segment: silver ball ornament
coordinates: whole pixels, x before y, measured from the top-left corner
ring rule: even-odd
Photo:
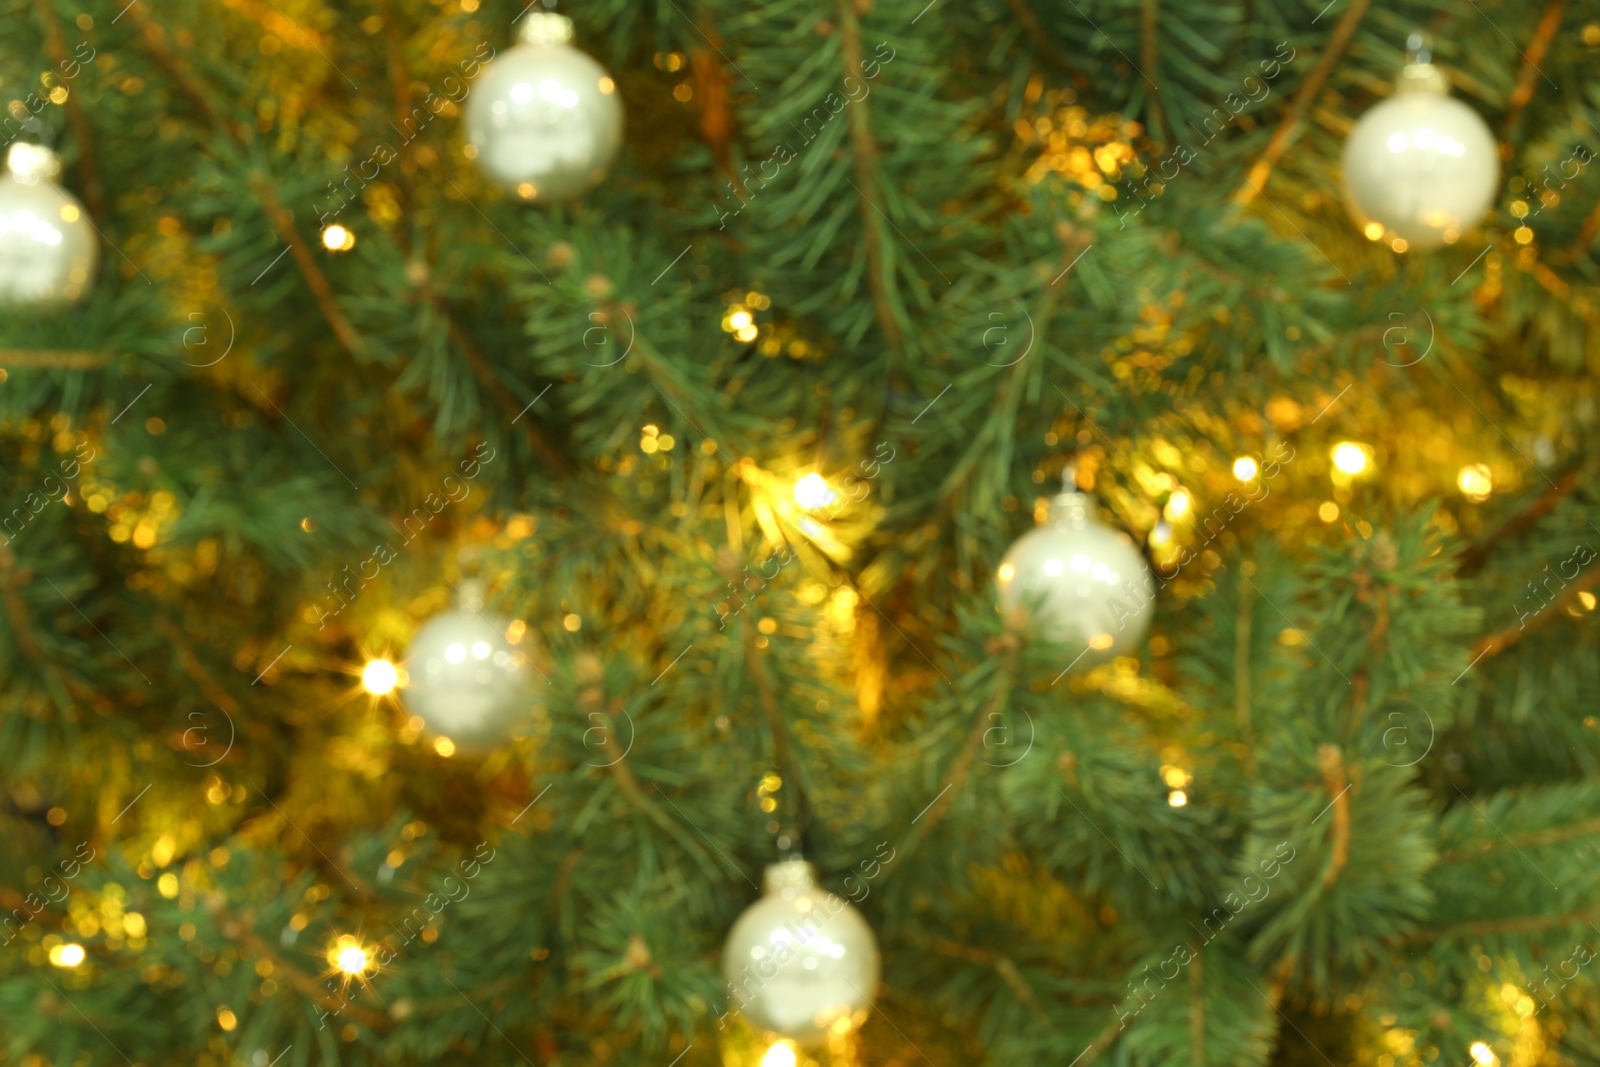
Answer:
[[[741,1014],[755,1027],[803,1045],[821,1044],[829,1035],[845,1032],[863,1023],[879,984],[881,963],[874,936],[867,922],[846,900],[817,886],[813,867],[803,860],[791,860],[767,866],[764,877],[765,894],[738,917],[729,933],[724,947],[723,970],[729,989],[728,1013]]]
[[[453,610],[433,618],[420,629],[409,648],[405,665],[408,680],[401,697],[406,708],[423,720],[428,736],[448,738],[459,752],[479,755],[511,738],[520,726],[532,724],[529,670],[525,657],[506,639],[506,626],[475,611]]]
[[[622,145],[622,110],[615,83],[595,60],[571,46],[572,24],[565,16],[535,11],[524,18],[519,29],[521,42],[495,58],[480,76],[467,101],[464,116],[467,138],[477,151],[476,162],[492,180],[514,188],[525,200],[556,201],[574,198],[601,180]]]
[[[50,150],[32,143],[13,142],[7,154],[7,173],[0,177],[0,303],[19,305],[64,302],[79,299],[92,285],[98,260],[98,241],[83,205],[53,180],[60,170],[59,158]]]
[[[1081,663],[1088,664],[1135,652],[1149,626],[1154,607],[1154,581],[1142,555],[1126,534],[1097,521],[1092,500],[1085,494],[1070,490],[1055,497],[1043,524],[1019,538],[1006,553],[998,570],[999,605],[1010,626],[1032,625],[1042,637],[1065,645],[1085,648]]]
[[[1355,222],[1373,238],[1403,239],[1411,249],[1428,249],[1455,242],[1464,231],[1473,226],[1492,202],[1500,173],[1496,140],[1480,116],[1467,105],[1448,96],[1443,78],[1430,63],[1413,63],[1406,68],[1395,94],[1362,115],[1344,146],[1342,165],[1346,200]]]

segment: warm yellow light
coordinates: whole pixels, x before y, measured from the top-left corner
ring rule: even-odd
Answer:
[[[794,488],[794,499],[799,506],[809,510],[823,507],[831,503],[836,499],[836,495],[822,476],[815,472],[804,476],[797,481]]]
[[[743,343],[747,343],[755,340],[759,334],[758,328],[752,324],[749,324],[738,328],[734,330],[734,335],[735,339]]]
[[[1469,1051],[1475,1061],[1483,1067],[1495,1067],[1499,1062],[1498,1058],[1486,1043],[1479,1041],[1471,1044]]]
[[[225,1031],[231,1032],[236,1028],[238,1020],[236,1014],[226,1007],[221,1007],[217,1009],[216,1015],[219,1026]]]
[[[1175,808],[1183,807],[1189,802],[1186,793],[1182,790],[1173,790],[1169,795],[1168,799],[1169,805]]]
[[[1409,247],[1409,243],[1405,239],[1396,237],[1391,244],[1392,249],[1397,253],[1403,253],[1407,251]]]
[[[1326,501],[1319,506],[1318,515],[1320,519],[1326,523],[1331,523],[1337,519],[1340,513],[1340,510],[1337,504],[1331,501]]]
[[[434,747],[436,751],[441,757],[448,758],[454,755],[456,748],[455,744],[450,738],[441,736],[434,741]]]
[[[336,966],[347,974],[361,974],[366,972],[366,954],[355,945],[347,945],[343,949],[339,949],[339,957]]]
[[[1367,238],[1372,241],[1377,241],[1384,235],[1384,228],[1381,223],[1371,222],[1364,227],[1364,233]]]
[[[1009,562],[1001,564],[998,570],[998,577],[1001,582],[1009,582],[1015,577],[1015,566]]]
[[[1191,776],[1182,768],[1169,765],[1161,767],[1161,774],[1164,782],[1171,788],[1180,789],[1188,784],[1191,780]]]
[[[1164,514],[1170,520],[1177,520],[1189,513],[1192,505],[1192,499],[1189,493],[1183,489],[1177,489],[1170,496],[1165,507]]]
[[[760,1067],[795,1067],[797,1060],[796,1052],[791,1044],[781,1041],[772,1045],[763,1056]]]
[[[735,332],[743,330],[751,326],[753,322],[753,315],[747,310],[740,309],[733,312],[728,319],[728,325],[730,330]]]
[[[1114,637],[1108,633],[1100,633],[1091,637],[1088,642],[1090,647],[1097,651],[1104,651],[1110,649],[1114,643]]]
[[[346,251],[353,247],[355,243],[354,234],[346,228],[338,224],[331,224],[322,231],[321,238],[324,247],[331,251]]]
[[[392,662],[386,659],[375,659],[366,663],[362,671],[361,680],[362,687],[371,694],[381,696],[393,691],[398,681],[398,670]]]
[[[1578,595],[1579,599],[1585,610],[1591,611],[1595,609],[1597,602],[1595,595],[1587,591],[1580,591]]]
[[[86,952],[82,945],[75,943],[65,943],[51,948],[49,952],[49,961],[54,965],[61,968],[74,968],[82,964],[86,957]]]
[[[1458,474],[1458,487],[1468,499],[1476,502],[1484,500],[1492,493],[1493,486],[1491,470],[1485,464],[1474,464],[1462,468]]]
[[[1346,474],[1353,475],[1361,473],[1368,465],[1367,450],[1360,444],[1349,441],[1337,443],[1332,453],[1332,458],[1335,468]]]
[[[1253,480],[1259,472],[1259,466],[1253,458],[1247,456],[1238,458],[1234,461],[1232,469],[1234,475],[1238,480],[1247,482]]]

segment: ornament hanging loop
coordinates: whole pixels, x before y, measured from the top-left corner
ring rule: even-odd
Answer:
[[[1406,47],[1407,51],[1406,66],[1431,64],[1432,46],[1432,40],[1431,35],[1418,31],[1408,37]]]

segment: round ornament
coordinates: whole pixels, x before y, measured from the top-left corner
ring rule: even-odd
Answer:
[[[420,629],[409,648],[406,666],[407,681],[401,699],[406,708],[422,719],[429,737],[448,738],[459,752],[479,755],[506,741],[522,726],[532,721],[526,657],[506,639],[507,625],[471,609],[447,611],[433,618]]]
[[[495,58],[479,78],[465,105],[466,133],[480,167],[492,180],[514,188],[522,198],[555,201],[574,198],[601,180],[622,144],[622,110],[615,83],[595,60],[571,46],[572,22],[562,15],[535,11],[524,18],[519,27],[520,43]]]
[[[1370,238],[1406,242],[1397,248],[1428,249],[1455,242],[1464,231],[1472,227],[1492,202],[1499,175],[1498,153],[1493,134],[1474,110],[1450,96],[1442,73],[1425,61],[1406,65],[1394,95],[1369,110],[1357,123],[1345,145],[1342,164],[1346,202],[1355,221]]]
[[[1043,637],[1070,646],[1085,646],[1084,662],[1091,663],[1133,653],[1148,629],[1153,610],[1154,581],[1142,555],[1127,535],[1098,521],[1091,497],[1072,488],[1069,475],[1068,490],[1053,498],[1045,522],[1018,539],[1007,552],[998,570],[1000,607],[1009,624],[1018,627],[1032,624]]]
[[[817,886],[813,866],[802,860],[790,860],[767,866],[764,876],[764,896],[740,914],[729,933],[724,949],[723,972],[729,987],[729,1014],[741,1014],[757,1028],[804,1045],[821,1044],[829,1034],[841,1034],[863,1023],[880,981],[880,960],[873,932],[859,913],[846,900]]]
[[[53,180],[60,170],[59,159],[53,151],[37,144],[13,142],[7,154],[7,173],[0,177],[0,304],[37,305],[76,300],[92,286],[98,258],[96,235],[81,203]]]

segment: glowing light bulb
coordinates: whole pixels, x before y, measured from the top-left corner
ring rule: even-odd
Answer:
[[[1332,458],[1335,468],[1348,475],[1360,474],[1368,465],[1367,450],[1360,444],[1349,441],[1337,443],[1332,453]]]
[[[1189,513],[1192,503],[1192,498],[1186,490],[1178,489],[1171,494],[1164,510],[1165,516],[1171,520],[1177,520]]]
[[[1470,1044],[1469,1051],[1475,1062],[1483,1067],[1495,1067],[1499,1062],[1498,1058],[1486,1043],[1480,1041]]]
[[[355,245],[355,236],[351,231],[339,224],[332,224],[323,229],[321,239],[325,248],[331,251],[347,251]]]
[[[1008,562],[1003,564],[999,567],[998,574],[1000,582],[1009,582],[1015,577],[1015,569],[1014,565]]]
[[[739,331],[747,328],[753,324],[753,315],[747,310],[742,309],[733,312],[729,317],[729,325],[732,331]]]
[[[362,687],[372,695],[379,696],[392,692],[398,683],[398,670],[392,662],[386,659],[375,659],[366,663],[362,671],[361,678]]]
[[[1484,500],[1492,493],[1493,485],[1490,469],[1485,464],[1474,464],[1462,468],[1458,475],[1457,484],[1464,495],[1470,500],[1476,502]]]
[[[796,1052],[790,1044],[781,1041],[772,1045],[763,1056],[761,1062],[761,1067],[795,1067],[797,1060]]]
[[[1169,805],[1175,808],[1186,806],[1188,799],[1186,793],[1182,790],[1173,790],[1169,795],[1168,799]]]
[[[1253,480],[1259,472],[1259,466],[1253,458],[1245,456],[1235,460],[1232,467],[1233,475],[1240,481],[1247,482]]]
[[[815,472],[804,476],[797,481],[794,487],[794,499],[799,506],[808,510],[824,507],[836,500],[836,495],[823,477]]]
[[[74,968],[82,964],[86,957],[86,952],[82,945],[75,943],[65,943],[51,948],[49,952],[49,961],[55,966],[66,969]]]
[[[453,741],[449,737],[440,736],[434,742],[434,747],[436,751],[441,757],[449,758],[455,754],[456,747]]]
[[[341,935],[329,950],[327,956],[330,966],[348,976],[356,976],[365,973],[371,962],[367,953],[356,939],[349,935]]]

